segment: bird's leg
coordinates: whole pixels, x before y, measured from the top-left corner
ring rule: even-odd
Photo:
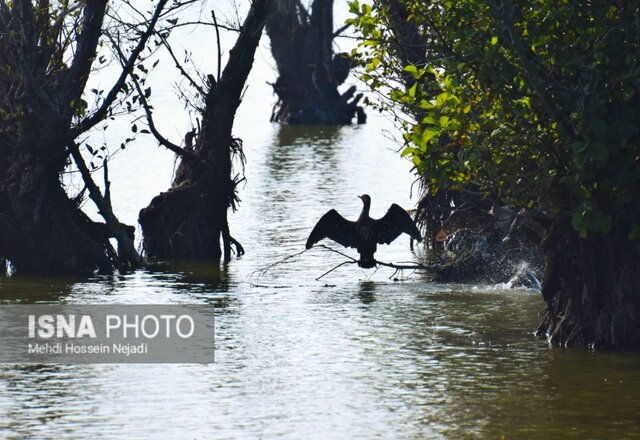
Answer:
[[[367,279],[368,280],[370,280],[375,274],[380,269],[378,268],[380,267],[376,266],[375,270],[371,273]]]
[[[389,280],[390,278],[390,280],[394,278],[397,273],[398,275],[398,271],[399,273],[401,269],[395,269],[391,276],[388,277]]]

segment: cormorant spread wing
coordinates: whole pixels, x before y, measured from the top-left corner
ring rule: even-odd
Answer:
[[[377,244],[389,244],[397,238],[402,233],[406,233],[419,242],[423,239],[414,222],[406,211],[396,204],[392,204],[388,211],[384,216],[375,222]]]
[[[355,223],[347,220],[343,217],[334,209],[332,209],[322,216],[312,231],[306,243],[306,249],[310,249],[314,244],[325,238],[329,238],[346,247],[356,248],[358,244],[358,240],[355,228]]]

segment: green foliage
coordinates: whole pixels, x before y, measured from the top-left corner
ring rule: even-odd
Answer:
[[[546,210],[549,214],[570,216],[574,229],[584,237],[590,232],[608,233],[614,228],[632,240],[638,237],[640,210],[640,38],[640,10],[630,2],[608,2],[529,0],[520,2],[463,0],[457,1],[376,0],[370,5],[351,2],[351,20],[364,39],[353,53],[364,69],[362,77],[371,88],[391,100],[395,108],[410,117],[400,118],[406,144],[403,155],[410,157],[431,190],[473,188],[507,203]],[[420,59],[408,57],[406,41],[419,42]],[[398,3],[408,19],[399,21]]]

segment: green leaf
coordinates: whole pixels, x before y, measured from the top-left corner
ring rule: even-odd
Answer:
[[[586,213],[586,211],[582,210],[578,210],[580,211],[576,211],[572,217],[571,222],[572,228],[576,231],[580,231],[581,226]]]
[[[433,138],[441,133],[440,129],[436,127],[427,127],[429,128],[425,128],[422,134],[422,142],[427,143]]]
[[[439,107],[443,107],[446,103],[449,98],[450,95],[446,92],[442,92],[444,93],[439,94],[436,99],[436,106]]]
[[[406,65],[403,70],[406,72],[411,73],[414,78],[414,79],[418,80],[420,77],[421,76],[419,72],[417,67],[414,65]]]
[[[401,157],[406,157],[406,156],[411,154],[415,154],[417,150],[415,148],[411,147],[407,147],[405,148],[404,148],[401,154]]]
[[[412,98],[415,98],[417,88],[418,84],[417,82],[413,82],[415,83],[409,88],[408,92],[408,96]]]
[[[419,104],[419,108],[428,110],[431,109],[435,108],[436,106],[432,103],[431,102],[424,99],[422,99]]]
[[[433,115],[429,115],[425,117],[424,117],[422,121],[423,124],[428,125],[436,125],[439,123]]]

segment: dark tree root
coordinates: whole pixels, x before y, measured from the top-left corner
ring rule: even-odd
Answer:
[[[224,261],[226,262],[230,261],[232,249],[231,245],[235,245],[235,251],[236,255],[240,256],[245,253],[244,249],[240,243],[230,235],[228,224],[226,224],[224,229],[222,233],[222,237],[224,249]]]
[[[234,245],[236,249],[235,251],[237,256],[240,256],[245,254],[245,251],[243,247],[234,237],[230,236],[229,235],[229,239],[232,245]]]

